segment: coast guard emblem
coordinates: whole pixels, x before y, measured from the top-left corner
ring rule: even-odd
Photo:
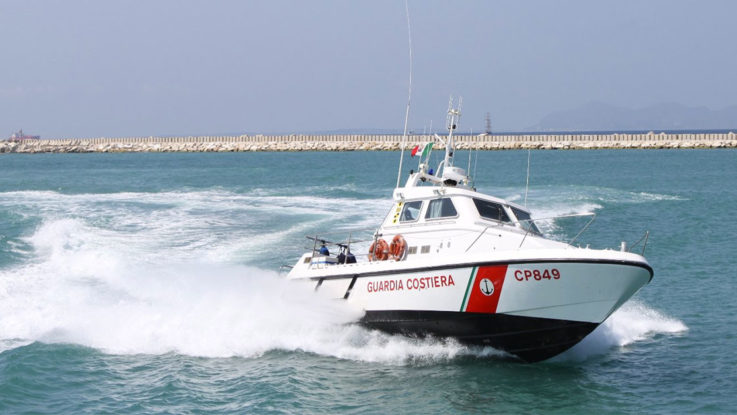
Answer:
[[[489,279],[485,278],[480,281],[479,286],[480,291],[486,296],[491,296],[494,292],[494,285]]]

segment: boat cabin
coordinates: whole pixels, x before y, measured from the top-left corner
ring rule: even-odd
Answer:
[[[529,211],[523,207],[513,203],[476,192],[472,190],[457,188],[418,187],[409,189],[398,189],[394,194],[395,204],[392,210],[383,223],[382,230],[398,230],[402,228],[414,228],[424,225],[436,225],[450,222],[492,226],[496,225],[516,228],[523,232],[540,236],[542,233],[531,219]]]

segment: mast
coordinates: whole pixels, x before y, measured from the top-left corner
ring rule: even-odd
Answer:
[[[446,125],[449,132],[447,141],[446,142],[446,152],[443,167],[444,174],[448,168],[453,167],[454,141],[453,134],[458,125],[461,114],[462,98],[459,98],[457,108],[453,108],[453,97],[450,96],[448,110],[446,120]]]
[[[458,127],[461,114],[462,98],[459,97],[456,108],[453,104],[452,96],[449,101],[449,107],[447,115],[447,119],[448,137],[445,143],[445,157],[441,164],[443,168],[442,173],[439,177],[441,184],[449,186],[464,186],[468,187],[470,183],[470,178],[465,170],[459,167],[453,166],[455,145],[454,132]],[[439,165],[438,171],[441,169]]]
[[[404,187],[412,187],[420,185],[423,181],[438,186],[445,186],[460,187],[475,190],[471,185],[471,179],[463,168],[454,166],[453,164],[455,143],[454,138],[454,132],[458,127],[461,114],[462,98],[458,98],[457,107],[454,107],[454,102],[452,97],[450,97],[446,121],[448,130],[448,137],[444,140],[439,134],[434,134],[434,138],[440,143],[445,146],[445,158],[439,162],[436,170],[428,169],[430,154],[428,153],[424,159],[420,159],[417,172],[411,174]],[[401,193],[397,193],[398,187],[395,191],[395,198],[402,198]]]

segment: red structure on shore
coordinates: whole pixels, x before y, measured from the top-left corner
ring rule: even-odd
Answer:
[[[24,134],[22,130],[22,129],[17,132],[12,134],[8,140],[6,141],[15,142],[20,142],[28,140],[36,140],[40,139],[40,136],[36,135],[37,136],[28,135]]]

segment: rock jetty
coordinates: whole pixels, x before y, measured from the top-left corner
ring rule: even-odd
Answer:
[[[120,152],[210,152],[293,151],[391,151],[400,150],[402,135],[241,135],[235,136],[89,138],[26,140],[20,142],[0,141],[0,153],[78,153],[99,152],[103,153]],[[614,133],[610,134],[492,135],[456,136],[456,148],[461,149],[498,150],[519,149],[681,149],[704,148],[737,148],[737,137],[736,133],[671,134],[650,132],[645,134]],[[431,141],[432,137],[428,135],[409,135],[406,148]],[[441,144],[436,144],[435,148],[442,148]]]

